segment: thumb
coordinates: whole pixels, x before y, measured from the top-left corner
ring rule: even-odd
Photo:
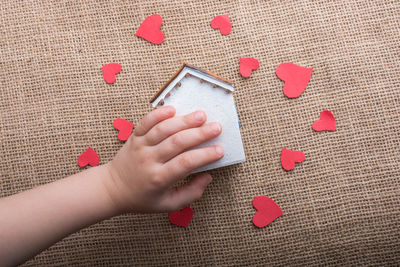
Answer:
[[[179,210],[185,206],[197,200],[202,196],[204,191],[206,187],[212,180],[211,174],[206,173],[202,173],[197,175],[188,183],[177,188],[172,188],[169,196],[166,201],[167,210],[174,211]]]

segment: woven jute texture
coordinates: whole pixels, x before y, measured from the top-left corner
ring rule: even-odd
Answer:
[[[171,225],[166,214],[124,215],[99,223],[66,238],[28,262],[26,266],[267,266],[319,266],[328,265],[391,266],[400,264],[400,57],[400,1],[163,1],[23,1],[3,0],[0,5],[1,159],[1,196],[6,196],[80,172],[76,159],[89,145],[99,153],[102,163],[108,162],[122,145],[112,124],[114,118],[123,117],[136,123],[150,110],[149,99],[185,61],[234,81],[236,86],[234,94],[242,127],[241,132],[247,158],[245,163],[212,171],[213,179],[202,199],[192,204],[195,214],[188,229]],[[282,92],[283,82],[276,77],[275,70],[282,61],[315,68],[306,91],[297,99],[287,99]],[[265,228],[257,229],[250,223],[255,211],[251,204],[256,195],[265,195],[275,200],[284,211],[284,215]],[[153,45],[133,35],[146,16],[157,13],[163,17],[162,29],[166,38],[161,45]],[[281,147],[304,151],[307,159],[288,173],[280,165]],[[337,132],[314,132],[311,127],[323,109],[330,109],[336,117]],[[230,14],[232,32],[226,37],[210,27],[210,21],[216,14]],[[239,75],[239,57],[254,57],[260,61],[260,67],[246,80]],[[114,84],[106,84],[102,77],[101,66],[111,62],[121,63],[122,70]]]

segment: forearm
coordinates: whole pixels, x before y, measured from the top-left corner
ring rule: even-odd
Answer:
[[[109,179],[107,165],[102,165],[52,183],[41,186],[15,195],[0,199],[0,266],[16,265],[25,261],[68,235],[88,226],[119,214],[105,186],[105,181]]]
[[[218,146],[190,149],[218,136],[222,130],[220,125],[215,122],[206,124],[206,113],[199,111],[180,117],[175,116],[175,109],[170,106],[164,106],[149,113],[139,122],[131,136],[111,162],[105,165],[92,168],[59,181],[8,197],[0,199],[0,266],[8,266],[20,264],[70,234],[92,224],[124,212],[162,212],[178,210],[199,198],[213,178],[208,174],[198,174],[188,183],[177,188],[175,184],[194,170],[223,158],[223,148]]]

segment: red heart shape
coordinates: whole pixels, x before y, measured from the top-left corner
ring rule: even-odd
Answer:
[[[248,77],[251,75],[252,71],[258,69],[259,67],[259,61],[256,59],[249,57],[247,58],[240,58],[240,72],[243,77]]]
[[[283,212],[279,206],[271,199],[266,196],[256,196],[253,200],[253,206],[257,211],[253,217],[253,224],[258,227],[261,228],[266,226],[276,219],[282,215],[283,215]]]
[[[97,153],[90,147],[87,147],[89,148],[78,157],[78,164],[80,167],[84,167],[89,164],[89,165],[93,167],[98,165],[99,163],[99,157]]]
[[[287,171],[294,169],[295,165],[295,163],[299,163],[305,160],[305,155],[303,152],[299,151],[295,151],[289,150],[285,148],[282,148],[281,155],[281,164],[283,168]]]
[[[229,14],[224,14],[226,15],[221,15],[215,16],[213,20],[211,22],[211,27],[214,29],[219,29],[222,35],[228,35],[231,31],[231,23],[229,18]]]
[[[303,92],[307,86],[313,72],[313,68],[308,68],[297,65],[293,63],[281,63],[276,70],[276,74],[279,78],[285,82],[283,87],[283,91],[286,96],[290,98],[295,98],[300,96]]]
[[[318,120],[313,123],[312,128],[316,131],[336,131],[336,126],[335,119],[332,113],[328,110],[325,110],[320,113],[320,120]]]
[[[163,42],[164,38],[164,33],[159,29],[162,24],[162,20],[161,16],[157,14],[155,14],[148,16],[141,24],[135,34],[135,35],[144,39],[154,44],[160,44]]]
[[[116,118],[113,123],[113,127],[118,130],[119,130],[118,137],[119,140],[122,141],[126,141],[130,136],[132,132],[134,125],[133,123],[126,120],[122,118]]]
[[[109,84],[111,84],[115,82],[116,78],[116,74],[118,74],[121,70],[121,65],[117,63],[110,63],[102,66],[103,77],[105,81]]]
[[[169,213],[169,219],[171,223],[179,226],[187,228],[191,221],[193,216],[193,211],[191,207],[187,206],[180,211],[176,211]]]

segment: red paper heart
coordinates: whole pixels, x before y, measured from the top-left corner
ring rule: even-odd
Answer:
[[[157,14],[153,14],[153,15],[148,16],[142,23],[139,27],[135,35],[144,39],[154,44],[160,44],[163,42],[164,38],[164,33],[159,29],[162,24],[162,20],[161,16]]]
[[[283,91],[286,96],[290,98],[297,98],[302,94],[306,87],[311,77],[313,70],[312,68],[308,68],[297,65],[293,63],[281,63],[276,70],[276,74],[279,78],[285,82],[283,87]]]
[[[169,219],[171,223],[179,226],[187,228],[191,221],[193,216],[193,211],[191,207],[187,206],[180,211],[176,211],[169,213]]]
[[[99,157],[97,153],[90,147],[87,147],[89,148],[78,157],[78,164],[80,167],[84,167],[89,164],[89,165],[93,167],[98,165],[99,163]]]
[[[336,131],[336,126],[335,119],[332,113],[328,110],[325,110],[320,113],[320,120],[318,120],[313,123],[312,128],[316,131]]]
[[[118,74],[121,70],[121,65],[117,63],[110,63],[102,66],[103,77],[105,81],[109,84],[111,84],[115,82],[116,78],[116,74]]]
[[[213,29],[219,29],[222,35],[228,35],[231,31],[231,23],[229,18],[229,14],[224,14],[226,15],[221,15],[215,16],[213,20],[211,21],[211,25]]]
[[[122,141],[126,141],[130,136],[132,132],[134,125],[133,123],[126,120],[122,118],[116,118],[113,123],[113,127],[118,130],[119,130],[118,137],[119,140]]]
[[[251,75],[252,71],[258,69],[259,67],[259,61],[256,59],[249,57],[247,58],[240,58],[240,72],[243,77],[248,77]]]
[[[258,227],[261,228],[266,226],[276,219],[282,215],[283,215],[283,212],[279,206],[271,199],[266,196],[256,196],[253,201],[253,206],[257,211],[253,217],[253,224]]]
[[[281,155],[281,164],[283,168],[287,171],[294,169],[295,165],[295,163],[299,163],[305,160],[305,155],[303,152],[299,151],[295,151],[289,150],[285,148],[282,148]]]

